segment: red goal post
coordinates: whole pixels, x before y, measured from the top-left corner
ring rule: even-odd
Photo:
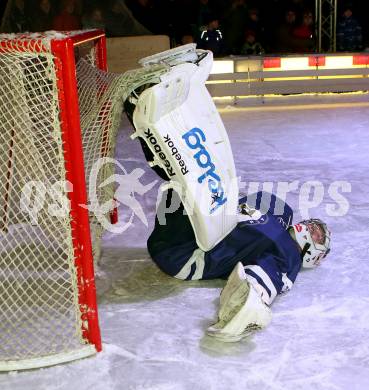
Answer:
[[[55,57],[58,86],[60,97],[61,130],[64,143],[64,151],[66,171],[66,180],[72,183],[73,191],[69,192],[71,205],[71,228],[74,233],[73,238],[74,253],[79,293],[79,304],[82,309],[81,312],[83,335],[90,343],[95,345],[97,351],[101,351],[101,340],[98,319],[92,250],[88,210],[79,206],[88,204],[82,142],[76,72],[75,47],[92,42],[94,46],[96,68],[107,71],[106,56],[106,41],[105,34],[100,31],[71,34],[68,38],[61,40],[52,40],[51,49]]]
[[[106,71],[106,47],[104,32],[96,31],[35,34],[0,34],[0,154],[0,201],[0,295],[0,371],[41,367],[87,356],[101,350],[101,340],[98,318],[89,212],[83,205],[88,205],[84,155],[77,81],[76,60],[78,56],[86,56],[96,68]],[[37,226],[30,222],[19,205],[26,183],[45,180],[50,185],[59,180],[72,183],[72,191],[66,191],[70,202],[69,215],[57,221],[41,210],[38,215],[39,220]],[[108,137],[102,127],[100,134],[102,138]],[[100,147],[101,154],[107,155]]]
[[[124,102],[137,88],[159,82],[161,76],[170,70],[168,65],[156,64],[119,74],[106,72],[105,34],[98,30],[87,31],[0,35],[0,371],[5,371],[40,367],[72,360],[93,354],[101,349],[94,277],[94,264],[99,258],[101,237],[104,229],[110,229],[116,215],[115,182],[110,179],[115,172],[114,150]]]

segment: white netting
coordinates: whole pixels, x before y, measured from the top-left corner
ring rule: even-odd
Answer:
[[[141,85],[157,81],[159,76],[168,70],[164,67],[156,65],[146,69],[140,69],[120,74],[103,72],[92,65],[88,59],[83,58],[77,63],[78,86],[84,156],[85,172],[88,184],[93,186],[96,191],[98,205],[90,198],[91,208],[96,209],[102,205],[114,201],[115,183],[98,187],[114,173],[115,166],[111,163],[105,163],[97,176],[97,184],[96,187],[90,179],[93,167],[98,157],[106,157],[110,158],[114,156],[115,141],[121,117],[124,102],[130,93]],[[90,213],[90,225],[93,236],[93,249],[95,260],[99,259],[101,235],[103,228],[96,217],[96,213]],[[115,207],[113,202],[111,208]]]
[[[69,212],[57,216],[50,214],[50,205],[59,206],[51,190],[56,183],[66,179],[65,163],[60,120],[59,92],[55,69],[55,59],[48,49],[44,39],[31,45],[29,39],[22,37],[21,41],[12,41],[14,36],[0,36],[0,43],[6,41],[6,50],[0,48],[0,370],[11,361],[21,361],[53,355],[70,354],[86,343],[81,330],[81,313],[78,301],[78,289]],[[112,157],[124,99],[132,90],[156,77],[165,70],[161,67],[130,72],[123,75],[112,75],[94,68],[94,51],[89,48],[78,62],[77,73],[85,167],[85,174],[88,179],[92,165],[99,157]],[[114,184],[98,189],[98,203],[111,202],[114,194]],[[97,255],[102,228],[92,213],[90,219],[91,229],[94,233],[95,252]],[[97,186],[113,173],[114,166],[108,165],[99,173]],[[28,44],[22,46],[22,40]]]
[[[43,184],[46,189],[51,187],[56,181],[65,180],[65,173],[62,143],[59,120],[58,99],[53,56],[49,53],[20,52],[16,50],[0,54],[0,257],[0,361],[14,360],[41,356],[75,349],[83,342],[78,305],[78,294],[73,261],[74,257],[69,215],[59,219],[51,216],[43,206],[36,215],[30,215],[25,206],[21,207],[21,196],[26,184],[31,182]],[[44,205],[53,203],[49,196],[45,194]],[[29,209],[33,208],[30,202]]]

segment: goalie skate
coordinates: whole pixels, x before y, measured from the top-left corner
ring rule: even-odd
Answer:
[[[165,64],[170,66],[174,66],[182,63],[189,62],[195,63],[199,58],[198,52],[196,50],[196,44],[193,43],[181,46],[176,48],[168,50],[143,58],[139,60],[139,64],[145,67],[150,66],[156,64]],[[202,50],[201,53],[205,53]]]
[[[226,285],[221,294],[220,301],[220,307],[218,317],[218,322],[211,326],[207,330],[207,334],[220,340],[226,342],[236,342],[265,327],[271,322],[271,312],[268,306],[265,305],[260,296],[253,287],[247,280],[242,264],[238,263],[229,278]]]

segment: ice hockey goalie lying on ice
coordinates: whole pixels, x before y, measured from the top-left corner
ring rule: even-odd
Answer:
[[[160,207],[156,220],[155,228],[148,241],[148,249],[153,259],[163,271],[179,279],[189,280],[229,278],[221,295],[218,322],[208,329],[208,334],[226,341],[237,341],[254,330],[262,328],[269,323],[271,316],[269,306],[277,295],[291,288],[301,267],[315,267],[329,252],[330,232],[321,220],[311,220],[292,225],[292,209],[272,195],[258,193],[253,199],[242,198],[238,202],[238,184],[232,150],[226,130],[205,84],[212,66],[212,56],[210,52],[198,50],[189,44],[142,60],[144,65],[165,63],[168,71],[134,92],[125,102],[125,110],[135,129],[134,138],[139,138],[148,162],[159,175],[181,194],[181,198],[171,189],[163,202],[170,203],[174,201],[179,207],[172,213],[166,214],[164,222],[160,217]]]
[[[176,198],[177,194],[169,190],[167,197],[163,197],[162,204],[157,211],[170,208],[172,202],[180,205],[176,211],[165,215],[165,223],[157,216],[154,229],[148,240],[147,246],[152,259],[164,272],[179,279],[188,280],[228,278],[227,284],[221,292],[218,322],[206,330],[208,334],[224,341],[238,341],[253,331],[265,327],[271,321],[271,312],[269,307],[277,295],[290,290],[301,267],[317,267],[330,250],[330,233],[326,225],[320,219],[311,219],[292,225],[293,212],[289,206],[273,195],[261,192],[239,200],[238,217],[238,224],[225,238],[209,251],[205,252],[198,248],[191,224],[182,204]],[[274,215],[277,209],[282,211],[282,215]]]

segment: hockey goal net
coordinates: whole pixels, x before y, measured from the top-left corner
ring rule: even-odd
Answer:
[[[93,255],[98,256],[100,239],[103,228],[93,213],[88,211],[88,178],[95,162],[103,157],[113,157],[116,136],[125,97],[135,86],[135,80],[144,80],[135,74],[114,75],[106,72],[105,37],[102,31],[9,35],[0,35],[0,371],[34,368],[72,360],[93,354],[102,348],[98,320],[94,276]],[[96,175],[97,202],[111,203],[113,209],[114,184],[99,186],[113,173],[114,165],[107,163]]]

